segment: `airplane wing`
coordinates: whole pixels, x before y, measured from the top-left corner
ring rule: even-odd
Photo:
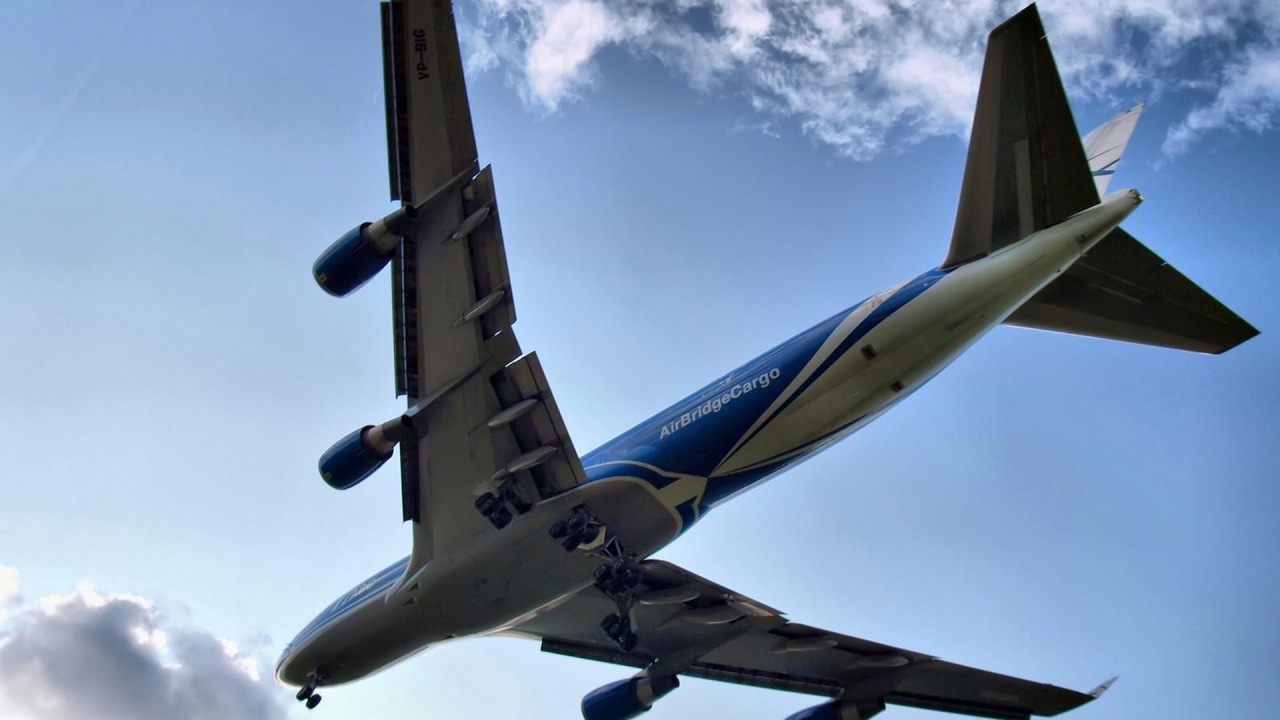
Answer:
[[[406,579],[436,555],[505,524],[511,513],[582,483],[586,477],[535,354],[523,355],[510,327],[516,319],[491,168],[479,166],[452,9],[449,0],[406,0],[381,3],[391,196],[403,203],[402,213],[387,217],[403,237],[391,259],[397,394],[408,396],[408,418],[421,440],[400,442],[404,518],[413,521],[414,544]],[[493,497],[491,504],[478,511],[477,500]]]
[[[542,651],[650,670],[650,674],[687,676],[835,698],[867,717],[890,704],[1009,720],[1060,714],[1097,698],[1111,681],[1088,694],[950,663],[928,655],[788,621],[776,610],[664,561],[643,561],[645,581],[632,615],[632,625],[640,640],[631,652],[623,652],[603,631],[598,620],[614,611],[614,603],[592,585],[555,606],[508,630],[506,634],[541,639]]]

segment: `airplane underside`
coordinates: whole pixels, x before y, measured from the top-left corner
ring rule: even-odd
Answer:
[[[521,351],[491,168],[479,164],[449,0],[396,0],[381,4],[391,192],[401,206],[380,220],[355,226],[319,256],[312,271],[323,290],[343,298],[391,266],[396,394],[408,396],[403,415],[349,433],[320,457],[320,473],[329,486],[343,491],[365,481],[398,451],[404,519],[413,531],[412,553],[332,602],[284,649],[275,672],[312,709],[321,701],[318,689],[358,680],[441,641],[496,633],[540,640],[543,651],[641,669],[636,675],[590,692],[581,702],[585,720],[626,720],[648,709],[687,675],[830,698],[788,720],[864,720],[894,704],[1007,720],[1063,713],[1101,696],[1110,680],[1088,694],[943,661],[937,657],[797,623],[770,607],[651,555],[690,529],[706,512],[857,431],[919,389],[986,333],[1002,323],[1208,353],[1225,352],[1258,332],[1118,226],[1143,200],[1134,189],[1104,194],[1141,109],[1134,108],[1080,139],[1034,4],[991,31],[951,245],[943,264],[836,314],[731,372],[580,458],[535,353]]]

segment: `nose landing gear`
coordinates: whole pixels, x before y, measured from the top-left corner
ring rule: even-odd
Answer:
[[[324,674],[318,671],[314,671],[309,677],[308,684],[299,689],[295,697],[300,702],[305,702],[306,709],[313,709],[321,702],[322,698],[316,691],[325,678]]]

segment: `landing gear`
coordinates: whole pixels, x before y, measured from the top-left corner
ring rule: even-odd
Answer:
[[[596,587],[616,603],[617,613],[606,616],[601,622],[601,627],[607,636],[615,642],[625,652],[629,652],[635,648],[639,640],[632,628],[631,613],[636,601],[636,589],[644,580],[644,572],[634,555],[625,552],[598,568],[594,574]]]
[[[296,695],[296,699],[301,702],[305,702],[305,706],[309,709],[313,709],[321,702],[322,698],[316,691],[325,678],[323,673],[316,671],[309,676],[308,684],[299,689]]]
[[[533,503],[525,497],[516,484],[514,478],[510,478],[499,486],[495,492],[485,492],[475,499],[475,507],[481,514],[486,516],[492,525],[498,529],[506,527],[512,520],[513,516],[508,504],[519,514],[525,513],[532,509]]]
[[[609,614],[601,622],[601,626],[608,637],[616,642],[624,652],[631,652],[638,642],[638,636],[632,631],[629,617],[621,617],[616,614]]]
[[[567,520],[556,521],[550,529],[550,534],[553,539],[560,540],[563,548],[566,552],[571,552],[585,545],[591,545],[597,541],[604,530],[604,525],[592,515],[589,509],[584,504],[575,508]]]
[[[486,492],[478,497],[475,502],[475,507],[481,514],[485,515],[493,526],[498,529],[502,529],[510,523],[513,516],[501,498],[493,493]]]
[[[550,537],[560,542],[566,552],[582,550],[606,561],[594,571],[594,585],[616,604],[617,611],[605,617],[600,624],[603,632],[625,652],[631,652],[640,640],[633,630],[631,613],[636,601],[637,589],[644,581],[644,571],[634,554],[627,551],[616,537],[608,533],[604,523],[597,518],[586,505],[579,505],[573,509],[569,517],[554,523],[549,530]]]

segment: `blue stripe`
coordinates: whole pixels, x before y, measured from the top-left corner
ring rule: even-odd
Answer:
[[[871,312],[823,362],[792,396],[785,401],[773,414],[774,419],[778,416],[798,398],[829,369],[872,330],[899,309],[918,296],[951,271],[935,269],[922,274],[905,285]],[[766,420],[740,444],[748,442],[770,424]]]
[[[647,467],[629,461],[616,461],[603,464],[584,467],[588,482],[608,477],[638,477],[657,489],[661,489],[675,482],[679,479],[661,474]]]
[[[408,565],[410,558],[406,557],[376,574],[357,586],[334,602],[311,621],[298,635],[291,644],[296,647],[309,639],[330,623],[373,596],[383,593],[393,585],[403,574]]]

